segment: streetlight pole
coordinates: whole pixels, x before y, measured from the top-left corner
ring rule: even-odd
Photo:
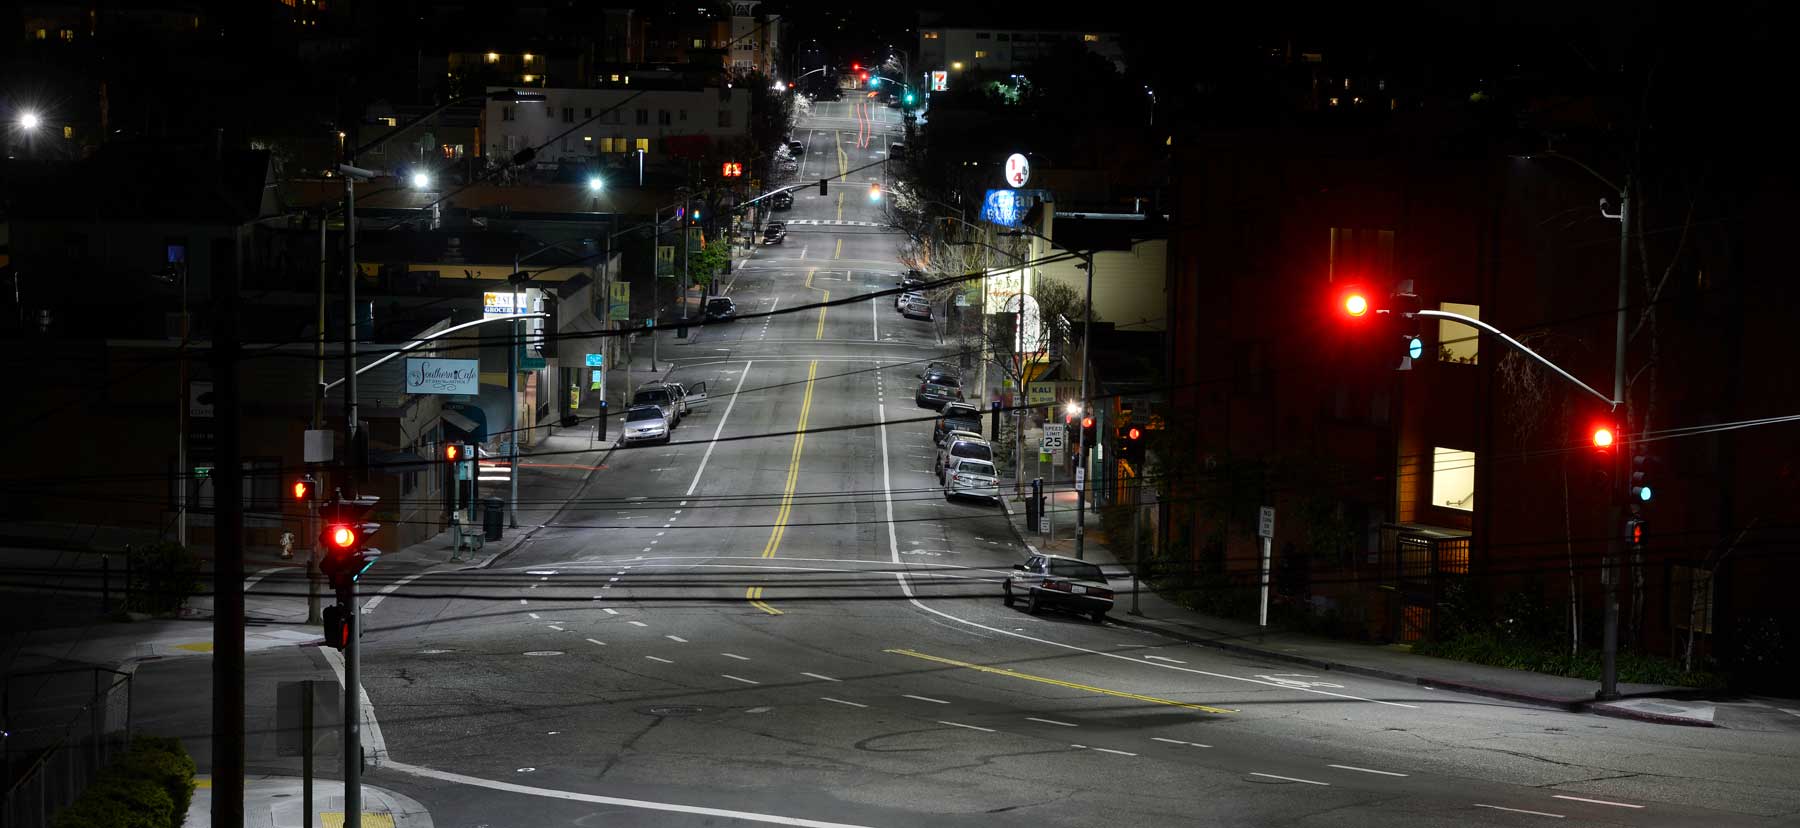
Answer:
[[[1632,449],[1627,445],[1615,449],[1610,485],[1608,541],[1606,562],[1602,569],[1604,600],[1601,688],[1595,693],[1598,700],[1618,699],[1616,664],[1618,639],[1620,562],[1623,555],[1623,505],[1627,484],[1625,479],[1629,468],[1628,452]],[[1601,216],[1619,221],[1619,254],[1612,403],[1615,408],[1625,404],[1625,365],[1628,334],[1629,272],[1629,245],[1631,194],[1631,178],[1628,171],[1620,187],[1579,159],[1552,150],[1541,154],[1566,161],[1578,167],[1618,195],[1621,204],[1617,214],[1606,214],[1604,198],[1601,203]]]

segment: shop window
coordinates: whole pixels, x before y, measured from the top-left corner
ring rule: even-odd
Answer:
[[[1460,322],[1440,319],[1438,327],[1439,362],[1473,365],[1477,364],[1479,337],[1479,331],[1475,328]],[[1440,310],[1479,319],[1480,305],[1449,302],[1439,304]]]

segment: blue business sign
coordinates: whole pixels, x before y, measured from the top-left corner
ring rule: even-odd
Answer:
[[[1026,212],[1025,200],[1018,191],[1010,189],[987,190],[980,217],[985,221],[1007,227],[1015,227],[1021,222]]]

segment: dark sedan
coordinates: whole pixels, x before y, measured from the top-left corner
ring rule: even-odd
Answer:
[[[964,398],[961,390],[956,387],[930,382],[922,382],[917,391],[915,397],[916,404],[922,407],[934,409],[941,409],[947,404],[955,402],[961,402]]]

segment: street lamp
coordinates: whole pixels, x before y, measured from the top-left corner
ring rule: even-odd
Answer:
[[[603,179],[598,176],[593,176],[588,179],[587,185],[590,192],[596,194],[602,191],[604,184]]]
[[[1533,155],[1515,156],[1521,160],[1533,160],[1538,157],[1557,158],[1574,165],[1618,195],[1619,211],[1615,214],[1606,212],[1607,199],[1600,199],[1601,216],[1619,221],[1619,271],[1616,312],[1614,380],[1612,397],[1615,406],[1623,403],[1624,397],[1627,327],[1630,204],[1632,181],[1628,170],[1621,187],[1579,159],[1551,150]],[[1616,663],[1618,614],[1617,566],[1623,552],[1620,534],[1614,530],[1609,533],[1607,573],[1603,631],[1601,686],[1595,697],[1603,700],[1618,699]],[[1619,526],[1623,513],[1621,475],[1615,475],[1612,508],[1609,514],[1609,527]]]
[[[421,190],[429,189],[431,182],[431,178],[428,173],[420,171],[414,173],[411,177],[411,183],[414,189]]]
[[[19,127],[24,130],[36,130],[41,124],[41,118],[36,112],[26,111],[19,116],[18,121]]]

